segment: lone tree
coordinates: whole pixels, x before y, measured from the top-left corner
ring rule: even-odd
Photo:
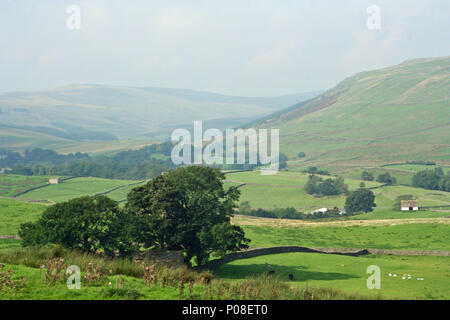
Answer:
[[[373,207],[377,207],[374,201],[375,199],[373,192],[367,189],[360,189],[349,193],[348,197],[347,197],[345,205],[345,209],[347,213],[368,212],[373,211]]]
[[[129,193],[126,211],[136,216],[137,240],[147,248],[155,247],[159,249],[176,250],[183,250],[185,254],[185,260],[189,263],[193,257],[199,265],[207,262],[211,253],[222,255],[227,252],[248,248],[249,239],[245,238],[244,232],[240,227],[231,225],[230,220],[240,194],[238,188],[232,187],[225,190],[223,186],[224,174],[217,169],[199,166],[191,166],[177,169],[153,179],[144,186],[135,188]]]

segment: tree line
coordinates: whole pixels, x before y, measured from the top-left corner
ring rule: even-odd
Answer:
[[[87,176],[112,179],[145,179],[152,178],[164,172],[177,168],[178,166],[171,161],[171,154],[173,146],[172,142],[165,142],[163,143],[150,145],[136,150],[129,150],[120,152],[110,156],[101,156],[93,157],[85,153],[79,153],[63,155],[52,150],[48,150],[37,148],[30,150],[26,150],[23,155],[17,152],[13,152],[5,150],[0,150],[0,168],[12,167],[7,173],[23,175],[47,175],[70,176],[78,177]],[[210,165],[214,168],[236,170],[251,170],[262,164],[258,160],[258,164],[226,164],[224,158],[224,164]],[[280,152],[279,161],[279,169],[284,169],[287,165],[288,157],[284,154]]]
[[[45,150],[38,148],[30,150],[26,150],[23,155],[16,152],[2,151],[0,158],[0,163],[2,167],[7,167],[13,164],[12,170],[8,173],[24,175],[48,175],[71,176],[79,177],[84,176],[88,176],[113,179],[144,179],[151,178],[176,167],[170,160],[170,156],[173,144],[168,142],[144,147],[140,149],[123,151],[110,156],[104,156],[92,157],[84,153],[80,153],[64,155],[58,153],[52,150]]]

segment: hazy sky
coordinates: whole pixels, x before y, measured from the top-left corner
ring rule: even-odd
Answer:
[[[255,96],[277,95],[327,89],[335,85],[344,78],[357,72],[398,64],[407,59],[450,55],[450,0],[342,0],[205,0],[165,1],[137,0],[0,0],[0,91],[36,89],[75,83],[93,83],[138,86],[154,86],[205,90],[228,94]],[[69,5],[78,5],[81,10],[81,29],[71,31],[66,24],[69,15],[66,11]],[[371,30],[367,26],[369,5],[377,5],[381,10],[381,29]]]

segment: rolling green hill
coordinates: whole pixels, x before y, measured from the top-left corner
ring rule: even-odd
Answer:
[[[167,138],[174,128],[192,126],[194,120],[203,120],[205,127],[211,126],[219,128],[233,127],[286,107],[294,103],[314,97],[319,93],[298,94],[276,97],[257,98],[230,96],[190,90],[155,88],[151,87],[143,88],[119,86],[91,85],[72,85],[28,92],[13,92],[0,94],[0,147],[14,149],[48,146],[70,145],[74,141],[108,141],[139,138],[148,140],[162,137]]]
[[[296,161],[290,162],[291,168],[312,162],[329,167],[363,166],[401,162],[408,160],[434,160],[440,163],[450,163],[450,86],[450,57],[410,60],[393,67],[360,73],[346,79],[330,90],[305,104],[301,104],[260,122],[260,126],[280,129],[281,151]],[[295,158],[300,151],[306,152],[308,158],[300,160]]]

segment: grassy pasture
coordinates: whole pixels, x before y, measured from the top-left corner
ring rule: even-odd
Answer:
[[[51,200],[56,202],[67,201],[67,200],[85,195],[93,195],[107,192],[117,187],[123,186],[124,188],[128,185],[138,181],[126,180],[119,180],[88,177],[84,178],[76,178],[65,181],[57,185],[51,185],[47,187],[31,191],[19,197],[26,199],[31,199],[35,200],[42,199]],[[114,190],[118,192],[112,193],[111,197],[115,200],[121,200],[125,198],[122,193],[117,190]]]
[[[361,174],[365,171],[372,173],[375,179],[381,174],[385,173],[389,173],[389,174],[397,179],[397,183],[407,185],[411,185],[412,178],[415,173],[414,171],[400,169],[399,166],[393,166],[391,167],[371,167],[359,169],[345,170],[340,171],[340,174],[347,178],[352,179],[361,179]]]
[[[221,266],[215,269],[215,275],[221,279],[233,281],[237,281],[267,273],[266,263],[270,264],[281,279],[288,282],[288,274],[294,274],[294,281],[289,282],[291,286],[328,287],[349,293],[358,292],[363,295],[375,297],[381,294],[384,298],[395,299],[450,299],[450,284],[448,277],[450,270],[450,257],[416,256],[394,256],[380,255],[357,257],[308,253],[285,253],[256,257],[247,259],[237,260]],[[369,265],[378,265],[381,270],[381,290],[369,290],[365,282],[369,276],[366,272]],[[402,279],[402,274],[411,275],[411,279]],[[397,277],[389,276],[389,273],[398,275]],[[425,278],[422,282],[417,278]]]
[[[42,212],[45,210],[46,206],[20,201],[8,200],[4,200],[0,199],[0,235],[17,235],[20,224],[28,222],[33,222],[38,219]]]
[[[250,246],[255,247],[287,246],[294,245],[312,247],[353,248],[412,250],[450,250],[450,224],[440,223],[419,223],[384,225],[379,225],[361,222],[360,226],[357,222],[337,224],[315,223],[308,227],[308,223],[296,225],[294,221],[291,226],[273,226],[270,220],[267,224],[258,224],[259,219],[254,219],[253,225],[250,219],[245,223],[234,220],[236,224],[240,224],[243,228],[247,237],[251,239]]]

